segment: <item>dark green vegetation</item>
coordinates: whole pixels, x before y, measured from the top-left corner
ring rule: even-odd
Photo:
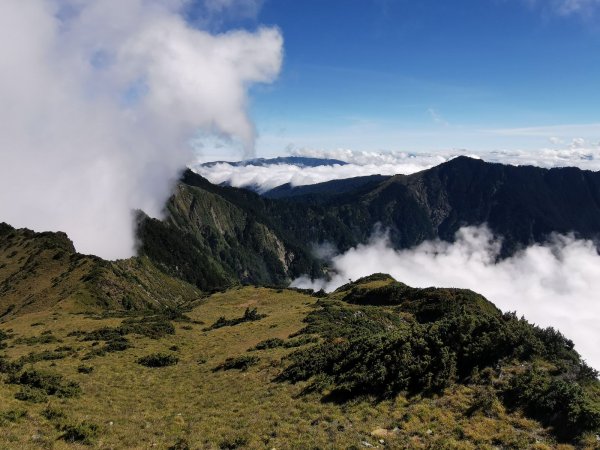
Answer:
[[[318,338],[311,336],[303,335],[293,339],[284,340],[279,338],[270,338],[260,342],[253,348],[248,350],[251,351],[264,350],[268,349],[279,348],[295,348],[303,346],[309,344],[313,343],[318,342]]]
[[[489,388],[490,395],[503,399],[508,407],[521,409],[553,430],[560,439],[572,440],[584,434],[600,430],[600,385],[597,372],[585,364],[573,348],[573,343],[552,328],[541,329],[510,313],[503,314],[484,298],[468,290],[450,289],[414,289],[381,275],[374,275],[338,289],[330,299],[319,301],[321,307],[306,317],[307,325],[303,332],[325,336],[326,341],[313,348],[298,351],[289,356],[290,364],[278,378],[291,381],[314,380],[307,390],[329,389],[326,399],[341,401],[363,396],[387,398],[403,393],[411,395],[440,393],[455,383],[484,385]]]
[[[238,318],[231,319],[227,319],[223,316],[219,317],[215,323],[209,327],[205,328],[204,327],[204,331],[208,331],[224,327],[233,326],[238,325],[242,323],[256,321],[263,319],[267,315],[258,313],[256,308],[246,308],[243,316]]]
[[[186,171],[173,196],[167,204],[168,217],[163,222],[140,215],[137,229],[141,244],[138,251],[153,261],[168,274],[179,277],[205,290],[215,290],[241,283],[268,285],[285,285],[294,277],[302,273],[320,274],[320,265],[311,255],[306,245],[278,227],[272,221],[261,197],[251,191],[216,186],[190,171]]]
[[[545,241],[552,232],[571,233],[583,238],[597,238],[600,234],[600,174],[573,168],[547,169],[501,165],[460,157],[436,167],[411,175],[361,177],[293,188],[285,185],[268,192],[262,196],[248,190],[214,185],[191,171],[186,171],[167,206],[168,216],[163,222],[140,215],[139,225],[140,250],[168,274],[179,277],[205,290],[220,289],[239,282],[263,285],[282,285],[302,274],[318,276],[323,274],[322,263],[311,256],[311,245],[329,241],[342,251],[367,241],[377,224],[388,230],[392,245],[397,248],[409,248],[429,239],[453,240],[461,226],[487,224],[493,233],[503,237],[501,256],[508,256],[523,246]]]
[[[228,358],[221,364],[216,367],[213,371],[228,370],[232,370],[236,369],[241,371],[245,371],[252,366],[257,365],[260,359],[255,356],[248,356],[244,355],[238,357]]]
[[[466,157],[459,157],[440,165],[408,176],[400,175],[389,177],[362,177],[293,188],[283,186],[268,192],[264,196],[294,201],[323,214],[321,219],[318,215],[309,223],[289,224],[297,227],[294,232],[311,242],[328,240],[343,250],[365,240],[377,222],[390,231],[391,242],[397,248],[411,247],[425,240],[439,238],[452,242],[457,230],[462,226],[487,224],[493,233],[503,237],[503,256],[508,256],[521,247],[546,240],[551,233],[573,233],[582,238],[597,238],[600,234],[600,173],[571,168],[542,169],[530,166],[513,166],[490,163]],[[334,228],[322,227],[336,221],[338,232]]]
[[[34,370],[24,370],[24,371],[11,374],[8,379],[8,383],[16,384],[22,386],[21,390],[15,395],[16,399],[37,402],[41,402],[46,401],[45,395],[51,395],[59,397],[75,397],[80,395],[81,391],[80,387],[76,382],[68,381],[64,381],[62,376],[59,374]]]
[[[179,360],[175,355],[163,353],[156,353],[149,355],[145,356],[137,360],[138,364],[148,367],[154,368],[170,366],[177,364]]]

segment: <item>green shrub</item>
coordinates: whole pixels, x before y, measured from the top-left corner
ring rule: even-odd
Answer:
[[[243,436],[234,436],[236,437],[226,438],[219,445],[220,450],[233,450],[246,447],[248,443],[248,439]]]
[[[71,354],[66,352],[62,352],[50,351],[47,350],[42,352],[36,353],[32,352],[25,356],[19,359],[22,363],[35,363],[41,361],[52,361],[66,358]]]
[[[225,370],[223,371],[236,369],[242,371],[246,371],[250,367],[255,365],[259,363],[259,358],[255,356],[247,356],[245,355],[243,356],[228,358],[221,364],[212,370],[216,371]]]
[[[5,331],[1,330],[0,331],[0,342],[10,339],[12,336],[12,335]]]
[[[48,400],[46,392],[44,390],[27,386],[23,386],[15,395],[15,399],[28,402],[35,403],[43,403]]]
[[[22,360],[12,361],[8,360],[5,356],[0,356],[0,373],[13,374],[21,370],[24,364]]]
[[[260,342],[254,347],[248,350],[253,351],[269,349],[276,348],[295,348],[306,345],[312,343],[318,342],[318,338],[313,336],[303,335],[300,337],[286,341],[282,339],[278,338],[270,338]]]
[[[28,337],[27,338],[23,337],[15,339],[15,344],[24,344],[30,346],[42,344],[48,344],[50,343],[63,342],[60,340],[50,332],[47,331],[38,336]]]
[[[572,343],[556,330],[538,328],[512,313],[503,314],[482,297],[467,291],[448,289],[413,289],[399,283],[369,290],[352,286],[346,287],[346,298],[358,305],[351,305],[338,301],[326,300],[316,303],[320,307],[309,314],[301,334],[320,334],[325,340],[314,347],[298,350],[287,357],[288,364],[277,379],[293,382],[309,380],[306,392],[328,390],[330,399],[344,401],[365,395],[381,398],[393,397],[400,393],[418,394],[438,392],[454,383],[483,383],[481,390],[467,414],[495,414],[496,397],[500,396],[508,406],[524,409],[527,415],[552,428],[559,438],[572,439],[588,432],[597,433],[600,428],[600,384],[596,378],[597,372],[585,364],[574,349]],[[529,365],[541,359],[546,367],[552,367],[541,374],[536,372],[513,377],[510,369],[499,384],[493,375],[504,367],[519,364]]]
[[[66,418],[66,414],[61,410],[53,407],[51,406],[47,406],[43,411],[42,409],[41,415],[48,420],[52,422],[61,422]]]
[[[59,428],[63,433],[60,438],[69,443],[79,443],[87,445],[91,445],[98,435],[98,426],[94,424],[86,422],[82,422],[75,425],[64,425]]]
[[[533,368],[513,377],[509,385],[504,392],[507,403],[512,406],[524,408],[528,415],[551,427],[556,435],[563,439],[572,439],[586,432],[598,432],[600,428],[600,398],[591,398],[584,390],[580,384],[553,377],[547,373]]]
[[[175,328],[170,321],[161,316],[138,319],[126,319],[119,328],[120,332],[123,334],[139,334],[154,339],[159,339],[164,337],[167,335],[171,335],[175,334]]]
[[[169,354],[159,353],[148,355],[138,359],[137,363],[147,367],[155,368],[162,367],[171,366],[177,364],[179,360],[176,356]]]
[[[167,335],[174,334],[175,330],[174,326],[163,316],[160,315],[156,316],[146,316],[141,319],[137,319],[133,318],[125,319],[121,325],[117,327],[103,327],[89,332],[79,331],[70,332],[68,336],[76,336],[82,341],[104,341],[105,345],[89,352],[83,359],[86,360],[99,356],[103,356],[107,353],[124,351],[131,348],[131,344],[125,336],[129,334],[139,334],[154,339],[159,339]]]
[[[189,444],[185,439],[181,438],[179,438],[173,446],[168,447],[168,450],[190,450],[191,448]]]
[[[0,425],[3,425],[4,423],[11,422],[16,422],[20,419],[27,416],[27,411],[25,410],[10,410],[8,411],[0,412]]]
[[[488,417],[493,417],[495,414],[495,407],[498,399],[494,390],[489,386],[480,386],[475,389],[473,400],[470,407],[467,412],[467,416],[471,416],[479,412]]]
[[[39,371],[37,370],[27,370],[19,374],[14,374],[9,377],[9,383],[17,384],[35,389],[39,389],[49,395],[55,395],[61,397],[75,397],[81,394],[81,390],[77,382],[68,381],[64,381],[62,376],[58,374]]]
[[[224,327],[230,326],[234,326],[242,323],[256,321],[260,320],[266,317],[266,314],[259,314],[256,308],[246,308],[244,315],[241,318],[227,319],[224,317],[220,317],[214,324],[209,327],[204,328],[203,331],[208,331]]]
[[[285,342],[283,339],[277,338],[270,338],[256,344],[256,346],[249,350],[262,350],[275,348],[282,347],[284,346]]]
[[[83,365],[79,365],[77,369],[78,371],[78,373],[86,374],[90,374],[94,371],[94,367],[92,366]]]

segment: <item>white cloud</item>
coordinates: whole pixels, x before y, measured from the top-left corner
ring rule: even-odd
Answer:
[[[269,83],[279,74],[282,58],[282,37],[277,29],[261,28],[255,32],[233,31],[216,35],[191,27],[182,16],[188,2],[183,0],[130,0],[116,4],[111,0],[3,0],[0,4],[0,121],[0,220],[40,230],[64,230],[73,238],[78,250],[111,258],[131,256],[135,250],[131,211],[138,207],[153,215],[160,215],[174,181],[191,157],[188,141],[200,130],[238,140],[249,153],[254,145],[255,129],[247,114],[247,88],[255,83]]]
[[[370,242],[356,247],[343,254],[333,257],[331,263],[335,273],[330,281],[320,280],[311,281],[306,276],[295,280],[293,286],[317,289],[323,288],[330,291],[351,280],[378,272],[388,273],[398,280],[415,287],[426,287],[430,286],[468,288],[482,294],[504,311],[514,311],[525,316],[528,320],[542,326],[554,326],[575,342],[576,348],[593,367],[600,368],[600,349],[598,345],[598,324],[600,320],[600,304],[596,295],[600,290],[600,257],[593,242],[556,235],[547,245],[534,245],[507,259],[496,262],[501,242],[485,227],[466,227],[457,232],[455,243],[436,241],[426,242],[412,249],[399,251],[392,249],[385,235],[374,235]]]
[[[330,151],[307,149],[291,151],[292,155],[316,158],[330,158],[346,162],[349,164],[311,167],[299,167],[294,165],[282,164],[267,166],[253,166],[235,167],[226,163],[204,168],[198,164],[192,166],[194,170],[216,184],[224,183],[237,187],[251,187],[263,192],[286,183],[290,183],[295,186],[312,184],[339,179],[378,174],[385,175],[410,174],[433,167],[460,155],[480,158],[486,161],[517,165],[531,165],[548,168],[574,166],[590,170],[600,170],[600,145],[589,145],[582,139],[573,139],[570,145],[566,147],[550,148],[537,151],[503,151],[485,152],[451,151],[430,153],[380,152],[356,151],[340,149]]]
[[[434,123],[444,126],[449,126],[449,124],[444,118],[437,110],[433,108],[429,108],[427,111]]]

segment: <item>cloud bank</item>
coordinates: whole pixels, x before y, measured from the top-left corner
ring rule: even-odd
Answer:
[[[555,235],[547,245],[534,245],[507,259],[495,262],[500,249],[500,239],[494,237],[486,227],[466,227],[458,231],[455,242],[430,241],[408,250],[397,251],[392,248],[385,234],[375,234],[367,244],[360,245],[330,259],[334,273],[331,280],[311,280],[304,276],[293,282],[293,286],[331,291],[347,282],[377,272],[388,273],[398,280],[415,287],[454,287],[471,289],[483,295],[504,311],[514,311],[541,326],[553,326],[575,342],[576,348],[593,368],[600,368],[600,349],[598,345],[598,324],[600,320],[600,305],[597,294],[600,290],[600,256],[593,241],[577,240],[570,236]]]
[[[314,184],[331,180],[378,174],[385,175],[410,174],[433,167],[460,155],[464,155],[482,159],[486,161],[517,165],[532,165],[547,168],[573,166],[589,170],[600,170],[600,145],[591,145],[580,139],[575,139],[568,145],[557,139],[555,143],[558,148],[535,151],[504,151],[486,152],[450,151],[430,153],[382,152],[353,151],[346,149],[327,151],[306,149],[293,151],[291,155],[315,158],[326,158],[339,160],[349,163],[344,165],[325,165],[314,167],[301,167],[289,164],[280,164],[236,167],[226,163],[208,167],[197,164],[192,166],[195,171],[216,184],[226,184],[238,187],[250,187],[260,192],[264,192],[283,184],[290,183],[294,186]]]
[[[255,129],[247,114],[247,90],[252,84],[273,82],[279,72],[282,60],[282,35],[274,28],[260,28],[255,32],[235,31],[219,34],[211,34],[191,26],[183,16],[189,2],[184,0],[130,0],[116,4],[113,0],[3,0],[0,4],[0,120],[0,220],[39,230],[62,230],[69,234],[79,251],[94,253],[107,258],[129,257],[134,253],[132,210],[139,208],[152,215],[159,216],[174,181],[192,157],[188,141],[201,131],[237,140],[249,154],[253,151]],[[211,1],[206,6],[217,12],[236,7],[237,1]]]

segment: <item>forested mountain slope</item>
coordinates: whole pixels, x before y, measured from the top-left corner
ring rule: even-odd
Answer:
[[[141,217],[139,231],[141,252],[148,256],[169,274],[181,277],[203,289],[214,289],[237,283],[284,284],[302,274],[323,276],[322,264],[311,253],[312,245],[329,242],[342,251],[367,241],[376,226],[389,231],[390,242],[397,249],[412,247],[424,241],[438,238],[451,241],[462,226],[487,224],[492,232],[503,239],[501,256],[505,257],[528,245],[545,241],[553,233],[574,233],[577,237],[595,239],[600,235],[600,173],[571,168],[549,169],[493,164],[465,157],[459,157],[436,167],[411,175],[361,177],[300,187],[282,186],[261,196],[248,190],[215,185],[187,169],[167,206],[167,217],[163,222]]]

